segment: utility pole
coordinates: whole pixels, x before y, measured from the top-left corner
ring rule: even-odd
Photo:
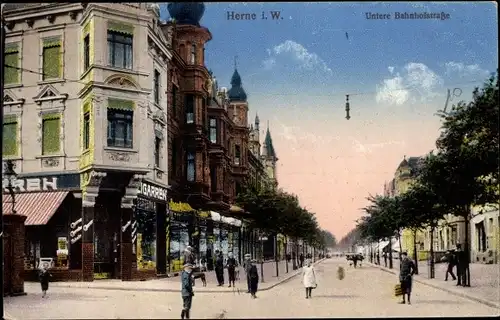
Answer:
[[[0,255],[2,258],[0,274],[1,289],[1,293],[2,301],[0,304],[0,318],[4,320],[4,304],[3,300],[4,294],[4,240],[3,242],[4,236],[3,213],[1,218],[0,216]],[[5,57],[2,51],[1,58],[2,71],[0,74],[0,95],[1,99],[0,118],[3,124],[4,113],[3,115],[4,108],[4,104],[3,100],[4,94],[4,73]],[[6,41],[6,31],[4,26],[3,15],[3,10],[4,4],[2,4],[0,9],[1,21],[1,44],[2,42],[1,50],[3,51],[5,47]],[[3,139],[0,139],[0,144],[2,144],[3,149]],[[2,165],[2,174],[4,169]]]

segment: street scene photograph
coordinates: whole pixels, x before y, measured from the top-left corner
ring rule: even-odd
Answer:
[[[500,192],[498,48],[498,10],[495,2],[472,2],[179,2],[151,3],[58,2],[1,4],[2,188],[2,216],[0,220],[2,298],[0,317],[7,320],[42,319],[198,319],[500,317]]]

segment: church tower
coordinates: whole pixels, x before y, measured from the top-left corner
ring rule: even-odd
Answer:
[[[231,87],[228,93],[229,98],[230,102],[230,107],[229,114],[231,114],[234,124],[240,127],[247,127],[248,121],[248,108],[247,95],[244,89],[243,89],[241,77],[238,72],[235,60],[235,67],[233,75],[231,79]]]
[[[249,141],[249,148],[253,155],[258,159],[260,159],[261,155],[260,133],[260,121],[258,115],[256,115],[255,119],[254,124],[250,126]]]
[[[269,126],[269,122],[268,125],[264,142],[263,147],[262,153],[261,160],[265,168],[266,172],[274,187],[276,188],[278,184],[277,181],[277,166],[276,166],[278,159],[274,148],[270,131]]]

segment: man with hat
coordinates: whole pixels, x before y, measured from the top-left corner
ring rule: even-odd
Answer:
[[[181,314],[181,319],[190,319],[190,311],[192,303],[192,297],[194,296],[193,285],[192,272],[194,266],[189,263],[184,264],[184,269],[181,274],[181,294],[183,301],[183,308]]]
[[[251,284],[250,271],[252,266],[251,259],[251,254],[247,254],[249,253],[245,254],[244,259],[243,267],[245,271],[247,282],[247,289],[248,289],[247,293],[250,293],[251,291]]]

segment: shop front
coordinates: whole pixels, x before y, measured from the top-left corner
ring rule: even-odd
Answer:
[[[143,278],[166,274],[168,269],[167,254],[168,250],[167,231],[170,220],[168,215],[167,188],[142,179],[139,185],[138,195],[135,201],[135,206],[133,223],[131,223],[132,233],[132,253],[136,255],[137,265],[138,277]]]
[[[20,175],[11,185],[14,192],[14,198],[10,193],[8,181],[3,181],[3,213],[11,213],[13,201],[15,213],[27,217],[25,221],[25,243],[24,250],[25,280],[36,280],[37,272],[41,262],[45,261],[49,263],[53,271],[54,280],[78,280],[81,275],[81,247],[73,245],[70,240],[71,236],[71,223],[76,217],[81,216],[81,206],[80,175],[75,173]]]

